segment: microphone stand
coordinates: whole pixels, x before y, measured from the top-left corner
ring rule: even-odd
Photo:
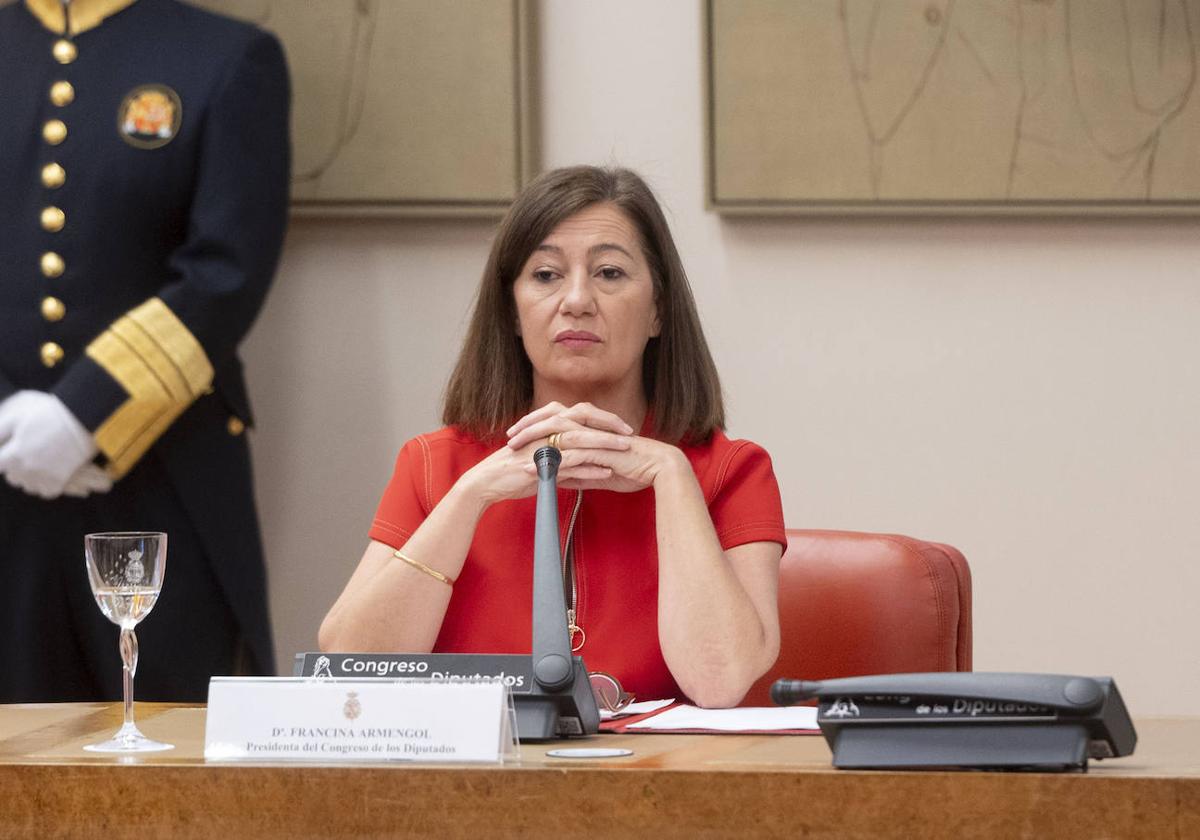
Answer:
[[[556,477],[562,454],[554,447],[541,447],[534,455],[538,476],[535,528],[532,630],[532,659],[534,679],[542,689],[555,692],[566,687],[572,679],[573,671],[569,632],[563,622],[553,619],[567,615],[561,569]]]
[[[533,690],[516,704],[517,721],[521,739],[547,739],[565,735],[581,735],[599,732],[599,712],[582,657],[573,657],[571,652],[562,574],[556,480],[561,453],[554,447],[541,447],[533,454],[538,474],[535,529],[531,655],[534,683]]]

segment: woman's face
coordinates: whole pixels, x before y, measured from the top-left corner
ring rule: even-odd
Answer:
[[[586,399],[587,392],[619,391],[642,393],[642,357],[649,338],[659,335],[660,327],[653,282],[636,227],[623,211],[608,202],[593,205],[562,221],[530,255],[513,286],[520,335],[533,368],[535,392],[547,388],[564,389]]]

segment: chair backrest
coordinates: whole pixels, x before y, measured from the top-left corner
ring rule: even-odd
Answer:
[[[971,670],[972,645],[971,580],[965,556],[951,546],[898,535],[788,529],[788,545],[781,562],[779,597],[781,652],[775,666],[751,688],[741,705],[770,706],[769,687],[778,678],[818,679],[869,674]]]

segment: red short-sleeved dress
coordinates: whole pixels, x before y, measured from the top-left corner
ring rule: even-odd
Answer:
[[[605,671],[617,677],[625,688],[642,699],[684,697],[664,661],[658,637],[657,617],[658,573],[654,491],[650,487],[637,493],[584,490],[574,530],[574,553],[577,583],[576,622],[587,636],[579,651],[589,669]],[[434,647],[434,652],[530,653],[535,497],[493,504],[481,517]],[[768,453],[748,440],[732,440],[718,430],[705,445],[682,447],[696,474],[723,549],[761,540],[786,544],[780,496]],[[399,549],[462,474],[498,448],[449,427],[409,440],[400,451],[393,476],[384,493],[370,531],[371,538]],[[578,491],[559,490],[560,533],[565,536]]]

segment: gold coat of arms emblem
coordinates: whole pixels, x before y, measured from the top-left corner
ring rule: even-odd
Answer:
[[[119,135],[128,143],[138,148],[153,149],[166,145],[175,137],[179,130],[182,118],[182,105],[178,94],[166,85],[152,84],[139,86],[128,93],[122,102],[118,112],[117,126]]]

